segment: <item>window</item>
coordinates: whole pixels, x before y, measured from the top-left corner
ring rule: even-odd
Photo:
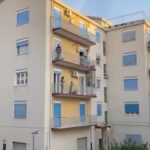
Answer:
[[[24,25],[24,24],[28,24],[29,22],[29,11],[28,10],[24,10],[26,11],[17,12],[17,26]]]
[[[28,49],[29,43],[27,39],[25,40],[19,41],[18,40],[16,44],[17,50],[17,55],[21,55],[26,54],[28,53]]]
[[[104,87],[104,102],[107,103],[107,89],[108,88]]]
[[[139,114],[139,103],[125,103],[125,113],[128,114]]]
[[[138,80],[135,78],[132,78],[128,79],[124,79],[124,89],[125,91],[136,90],[138,89]]]
[[[96,88],[100,88],[101,80],[100,79],[96,79]]]
[[[96,42],[99,43],[100,43],[100,32],[98,31],[96,31]]]
[[[17,71],[16,72],[16,85],[27,85],[28,83],[28,74],[27,70],[19,70]]]
[[[96,64],[99,65],[100,65],[101,58],[100,55],[96,55]]]
[[[122,35],[123,44],[124,43],[134,41],[136,40],[136,31],[135,30],[133,31],[124,31]]]
[[[56,28],[61,27],[61,11],[57,8],[55,8],[53,12],[54,13],[53,16],[54,14],[54,18],[53,27]]]
[[[103,55],[106,56],[106,41],[103,41]]]
[[[103,67],[104,75],[104,79],[107,75],[106,64],[104,64]]]
[[[142,144],[143,143],[141,135],[137,134],[125,134],[125,141],[129,141],[130,140],[134,143],[138,144]]]
[[[102,104],[101,103],[97,103],[97,116],[101,116],[102,114]]]
[[[128,54],[124,54],[123,57],[123,65],[126,66],[132,66],[137,64],[137,58],[136,53],[126,53]]]
[[[14,118],[19,119],[26,119],[27,111],[27,106],[26,102],[15,102],[14,107]]]

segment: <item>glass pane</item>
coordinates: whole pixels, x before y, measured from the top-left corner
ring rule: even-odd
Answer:
[[[138,86],[138,83],[137,79],[125,79],[124,82],[124,90],[137,90]]]
[[[29,11],[23,11],[25,12],[21,12],[17,14],[17,25],[21,25],[26,24],[29,22]]]

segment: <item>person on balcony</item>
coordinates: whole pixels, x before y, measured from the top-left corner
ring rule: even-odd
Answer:
[[[59,43],[56,48],[56,58],[57,60],[61,60],[61,55],[62,49]]]
[[[72,80],[70,83],[69,92],[69,94],[73,94],[73,87],[74,85]]]
[[[64,80],[64,76],[62,76],[61,81],[61,93],[65,92],[64,91],[64,87],[65,81]]]

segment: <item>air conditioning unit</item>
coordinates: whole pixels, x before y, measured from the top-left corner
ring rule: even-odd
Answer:
[[[68,9],[65,9],[64,14],[69,17],[72,15],[72,11]]]
[[[78,78],[79,76],[79,72],[75,70],[73,70],[72,73],[72,77]]]

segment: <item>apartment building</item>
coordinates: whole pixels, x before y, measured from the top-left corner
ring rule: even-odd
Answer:
[[[51,141],[52,149],[64,149],[68,148],[76,150],[77,149],[101,149],[103,148],[108,149],[110,145],[108,140],[109,134],[108,128],[110,127],[105,124],[105,113],[107,110],[107,105],[104,101],[104,87],[106,87],[106,83],[103,82],[104,78],[104,73],[103,68],[105,61],[103,54],[103,48],[105,37],[105,32],[103,28],[99,24],[77,12],[60,2],[55,0],[53,4],[52,27],[52,42],[53,46],[52,47],[51,52],[53,71],[51,76],[53,76],[52,81],[52,107],[52,133]],[[58,145],[58,140],[61,141]]]
[[[107,33],[106,37],[107,45],[106,43],[107,53],[107,72],[109,77],[107,82],[108,88],[108,120],[112,127],[112,140],[119,142],[130,139],[138,143],[145,142],[150,142],[149,138],[150,132],[150,96],[149,94],[150,90],[149,71],[150,63],[149,59],[150,55],[149,51],[150,29],[150,25],[148,19],[144,17],[143,13],[137,13],[128,15],[118,18],[126,21],[107,27]]]
[[[1,104],[0,108],[1,112],[0,117],[0,149],[7,150],[48,150],[73,149],[71,150],[109,149],[109,137],[110,128],[105,122],[106,118],[107,106],[104,96],[106,89],[106,85],[104,70],[106,61],[103,55],[103,47],[105,39],[105,31],[100,24],[87,17],[86,17],[58,1],[40,0],[23,0],[19,1],[15,0],[3,0],[0,4],[0,48],[1,52],[0,65],[1,70],[0,75],[0,96]],[[106,22],[101,19],[101,23]]]

